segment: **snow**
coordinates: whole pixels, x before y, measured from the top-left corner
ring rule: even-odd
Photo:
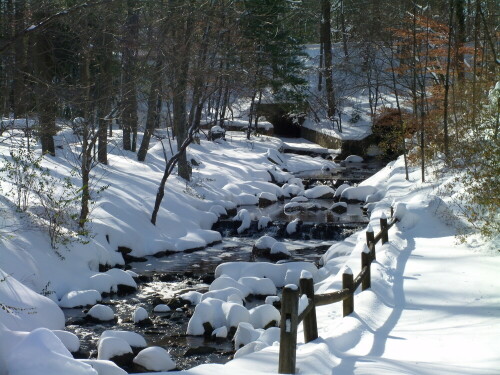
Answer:
[[[53,374],[92,375],[97,375],[97,372],[90,366],[74,359],[70,353],[56,335],[46,328],[37,328],[28,334],[13,348],[7,358],[5,370],[0,369],[0,374],[6,371],[5,374],[12,375]]]
[[[125,271],[120,269],[114,268],[107,271],[106,270],[106,274],[110,275],[114,279],[117,284],[121,285],[125,285],[130,287],[137,288],[137,285],[135,281],[131,275]]]
[[[296,203],[294,202],[300,203],[304,203],[309,201],[309,199],[304,196],[298,196],[293,198],[289,201],[292,203]]]
[[[244,298],[248,296],[252,291],[246,286],[240,283],[234,279],[226,275],[222,275],[222,276],[215,279],[211,284],[208,291],[217,291],[224,290],[228,288],[234,288],[241,292],[237,294]]]
[[[409,180],[404,179],[404,161],[400,158],[366,181],[343,195],[338,188],[335,194],[370,202],[371,222],[367,229],[379,231],[379,218],[394,205],[397,222],[389,231],[389,244],[377,244],[377,261],[372,264],[372,288],[355,294],[355,313],[343,319],[341,303],[317,307],[320,339],[303,344],[301,324],[298,331],[297,364],[301,374],[418,374],[433,375],[456,374],[483,375],[496,373],[500,365],[498,342],[500,281],[497,276],[500,263],[498,239],[486,240],[471,234],[466,243],[457,243],[455,236],[461,219],[455,196],[437,196],[452,179],[442,167],[429,165],[426,183],[420,182],[420,170],[411,167]],[[26,228],[15,211],[1,201],[2,219],[19,227],[14,236],[0,236],[0,305],[0,320],[0,375],[39,374],[97,374],[86,362],[73,359],[68,348],[76,344],[75,338],[51,331],[64,329],[64,315],[55,300],[62,301],[69,293],[93,290],[92,294],[114,291],[117,285],[137,286],[130,273],[116,269],[101,274],[98,267],[124,265],[123,255],[115,250],[120,246],[131,248],[133,256],[145,256],[167,250],[176,251],[201,247],[221,237],[210,229],[218,215],[242,202],[256,202],[258,193],[267,192],[280,196],[267,185],[272,175],[284,184],[281,191],[288,196],[302,194],[303,188],[290,174],[324,168],[324,161],[278,153],[281,142],[271,136],[266,142],[254,141],[251,149],[243,136],[231,135],[231,140],[218,144],[204,141],[189,148],[189,156],[204,162],[196,172],[199,184],[188,185],[202,198],[185,193],[186,183],[173,175],[155,227],[149,220],[163,161],[161,145],[154,142],[146,163],[139,163],[126,155],[111,153],[108,166],[101,166],[110,185],[95,208],[95,217],[89,225],[94,235],[88,245],[76,243],[60,250],[64,260],[51,249],[46,233]],[[248,328],[250,338],[237,342],[251,344],[226,365],[208,364],[189,370],[184,374],[267,374],[277,372],[278,346],[257,341],[264,333],[243,321],[244,311],[240,289],[231,287],[212,291],[220,300],[194,293],[186,294],[203,306],[188,328],[197,333],[206,315],[215,329],[225,329],[228,320]],[[366,250],[364,229],[339,242],[335,242],[321,259],[321,270],[306,262],[276,264],[236,262],[220,264],[215,276],[226,275],[253,290],[253,286],[239,280],[249,277],[270,279],[278,288],[290,283],[295,286],[304,269],[312,274],[317,294],[341,289],[341,275],[347,265],[355,275],[360,271],[360,253]],[[43,164],[59,175],[70,175],[71,168],[64,157],[72,158],[74,145],[65,143],[58,157],[45,159]],[[124,338],[107,337],[99,343],[100,359],[130,346]],[[286,173],[266,158],[271,155],[290,171]],[[8,147],[2,142],[0,149],[2,156],[9,158]],[[57,136],[56,141],[62,144],[63,136]],[[49,298],[36,294],[44,292]]]
[[[133,362],[143,367],[147,370],[156,371],[168,371],[176,368],[176,364],[171,358],[169,353],[164,349],[160,347],[156,346],[152,346],[142,350],[138,354],[133,360]]]
[[[36,328],[45,327],[51,329],[63,329],[65,324],[64,315],[56,303],[49,299],[36,293],[18,281],[13,275],[8,275],[0,268],[0,323],[11,330],[30,331]]]
[[[354,200],[364,202],[369,195],[373,195],[377,193],[377,188],[372,186],[366,185],[361,186],[345,188],[340,195],[341,199],[350,200]]]
[[[287,248],[286,244],[282,242],[276,242],[276,243],[272,245],[271,249],[270,254],[283,254],[287,256],[290,256],[291,254],[289,250]]]
[[[241,221],[241,225],[237,228],[237,233],[240,234],[247,230],[250,226],[251,222],[251,217],[249,211],[245,209],[241,209],[233,219],[235,221]]]
[[[259,218],[258,225],[258,230],[260,230],[266,228],[272,221],[270,217],[266,216],[262,216]]]
[[[63,344],[70,352],[74,353],[79,351],[80,347],[80,342],[78,337],[74,334],[70,332],[61,330],[52,330],[52,331],[60,340]]]
[[[304,195],[306,198],[311,199],[316,199],[321,198],[326,196],[332,198],[335,192],[331,187],[324,185],[319,185],[307,190],[305,190]]]
[[[260,199],[264,199],[272,202],[276,202],[278,199],[276,195],[272,193],[268,192],[263,192],[258,195],[259,200]]]
[[[82,291],[72,291],[63,296],[60,302],[59,301],[59,306],[63,308],[69,308],[82,307],[90,305],[95,305],[99,301],[101,301],[101,294],[96,290],[84,290]]]
[[[350,155],[343,161],[346,163],[361,163],[365,160],[360,156],[354,155]]]
[[[132,353],[132,349],[126,340],[118,337],[106,337],[100,339],[98,345],[98,359],[108,360],[114,357],[120,356],[125,354]]]
[[[143,321],[148,319],[149,317],[148,313],[146,309],[142,307],[137,307],[133,314],[133,319],[134,323],[139,323]]]
[[[105,330],[100,337],[99,342],[103,340],[104,338],[113,337],[121,339],[127,342],[131,347],[142,348],[146,347],[147,344],[143,336],[135,332],[130,331],[116,330]]]
[[[219,277],[222,275],[226,275],[234,279],[238,279],[249,276],[253,277],[268,278],[272,280],[276,287],[283,287],[286,283],[287,271],[295,271],[298,277],[293,281],[298,282],[302,270],[307,270],[316,278],[318,271],[314,264],[306,262],[290,262],[279,264],[275,264],[264,262],[228,262],[218,265],[215,271],[215,277]]]
[[[279,323],[281,317],[280,313],[273,305],[267,304],[263,304],[255,307],[250,310],[250,323],[256,328],[265,328],[269,324],[274,321],[274,322]]]
[[[221,327],[214,330],[212,334],[214,336],[217,338],[226,338],[228,335],[228,331],[226,327],[224,326],[225,327]]]
[[[79,359],[79,361],[90,366],[97,371],[98,375],[127,375],[127,372],[119,367],[113,362],[107,360],[87,359]]]
[[[266,235],[261,237],[254,243],[255,248],[260,249],[271,249],[274,244],[277,243],[277,240],[270,236]]]
[[[334,197],[340,197],[344,190],[350,187],[352,187],[348,184],[342,184],[335,190]]]
[[[258,339],[260,336],[261,331],[254,328],[249,322],[244,322],[239,324],[234,337],[234,345],[236,349]]]
[[[300,219],[297,218],[292,221],[288,223],[286,227],[286,231],[288,235],[291,235],[297,232],[299,224],[301,223]]]
[[[102,321],[109,321],[115,319],[114,312],[112,308],[108,306],[99,304],[96,305],[95,305],[88,311],[87,315],[97,320]]]
[[[253,277],[242,277],[237,281],[241,284],[249,288],[252,294],[257,295],[267,296],[276,294],[276,287],[271,279],[267,278]]]
[[[169,306],[165,304],[159,304],[155,306],[153,310],[156,313],[160,313],[169,312],[171,310]]]

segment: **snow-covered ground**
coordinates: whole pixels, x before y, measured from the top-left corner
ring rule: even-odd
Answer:
[[[118,269],[99,273],[98,264],[123,265],[122,255],[116,251],[119,245],[130,248],[136,257],[167,250],[178,251],[203,246],[220,239],[220,234],[209,229],[219,213],[239,205],[255,203],[262,192],[281,196],[292,186],[301,191],[289,172],[335,169],[336,165],[323,159],[278,153],[283,142],[275,138],[262,136],[247,140],[243,134],[231,133],[226,136],[228,142],[201,142],[190,147],[188,158],[196,160],[192,183],[187,184],[173,176],[168,180],[166,194],[155,227],[149,221],[164,163],[161,143],[154,143],[145,163],[136,162],[134,154],[115,149],[109,157],[109,166],[99,166],[94,169],[95,176],[108,184],[94,209],[90,226],[93,236],[89,244],[71,243],[68,248],[61,246],[59,256],[51,249],[48,235],[31,225],[28,217],[17,214],[9,201],[2,198],[3,224],[0,241],[0,375],[43,374],[124,374],[121,370],[105,361],[78,361],[71,357],[75,337],[58,333],[64,326],[64,318],[58,304],[76,305],[99,302],[97,293],[113,291],[120,285],[135,287],[131,275]],[[500,330],[499,297],[500,281],[497,277],[500,261],[498,241],[485,242],[471,234],[468,244],[458,244],[454,236],[458,227],[463,225],[450,200],[438,197],[438,192],[447,179],[428,176],[428,183],[419,183],[419,170],[411,170],[410,181],[405,181],[402,160],[397,160],[361,185],[369,187],[356,191],[370,192],[371,225],[378,231],[378,218],[395,204],[400,221],[389,231],[390,243],[377,248],[377,260],[372,267],[372,289],[355,295],[355,313],[342,319],[340,303],[317,308],[320,339],[303,345],[300,326],[297,353],[297,371],[303,374],[494,374],[500,367],[500,358],[496,344]],[[205,365],[186,371],[187,374],[268,374],[277,372],[278,352],[275,330],[256,335],[249,326],[241,328],[257,341],[226,365]],[[361,231],[342,242],[333,244],[323,258],[323,266],[315,275],[316,289],[319,293],[340,289],[342,268],[347,265],[357,274],[365,233]],[[53,174],[70,176],[72,158],[79,149],[68,130],[58,135],[58,156],[43,161]],[[144,363],[151,359],[150,369],[170,365],[166,353],[158,349],[149,349],[137,361]],[[108,340],[108,349],[113,352],[131,346],[124,339]],[[242,267],[229,265],[221,268],[238,275],[236,279],[261,275],[239,275]],[[9,149],[4,141],[0,146],[0,153],[8,158]],[[280,187],[270,183],[272,173],[274,179],[290,183]],[[379,200],[372,203],[374,192]]]
[[[355,313],[343,318],[340,304],[317,307],[320,339],[303,345],[301,325],[297,350],[297,374],[422,374],[429,375],[474,374],[496,374],[500,365],[497,342],[500,333],[499,294],[500,282],[496,276],[500,267],[499,244],[497,240],[485,242],[472,235],[467,244],[458,244],[455,237],[457,226],[464,225],[453,211],[453,206],[435,194],[446,178],[425,183],[418,182],[420,171],[414,170],[410,175],[410,181],[405,181],[401,158],[362,184],[375,187],[385,195],[374,207],[371,224],[378,232],[378,218],[384,213],[388,213],[390,205],[396,205],[399,221],[389,232],[389,244],[377,246],[377,259],[372,266],[372,288],[355,296]],[[346,264],[357,274],[365,236],[363,231],[331,247],[323,258],[324,266],[320,271],[325,278],[315,285],[316,292],[321,293],[341,289],[341,273]],[[277,373],[279,344],[275,343],[257,352],[236,359],[225,365],[204,365],[182,372],[188,374],[264,374]]]

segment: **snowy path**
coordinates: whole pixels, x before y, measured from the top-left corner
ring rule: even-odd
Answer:
[[[500,373],[500,353],[498,349],[498,338],[500,334],[500,279],[496,276],[500,267],[500,257],[479,252],[469,247],[457,244],[450,228],[444,224],[424,204],[415,211],[419,222],[412,228],[404,229],[401,225],[393,227],[390,232],[390,243],[378,249],[379,258],[372,268],[374,282],[371,290],[356,294],[355,300],[355,313],[345,318],[340,318],[341,303],[318,308],[320,338],[312,343],[298,345],[297,356],[297,374],[364,375],[394,375],[399,374],[440,375],[462,374],[467,375],[492,375]],[[205,365],[189,370],[188,374],[262,374],[277,373],[278,346],[273,346],[233,361],[225,365]],[[298,340],[302,342],[302,331],[300,327]]]

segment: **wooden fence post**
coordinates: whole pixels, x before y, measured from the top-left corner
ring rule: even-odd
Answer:
[[[381,215],[380,220],[381,234],[382,232],[381,239],[383,245],[389,241],[388,236],[388,225],[387,218],[385,214],[386,213],[382,213],[382,217]]]
[[[290,284],[285,286],[282,293],[281,308],[280,337],[279,364],[278,372],[281,374],[294,374],[296,365],[296,346],[297,336],[298,314],[298,303],[299,291],[296,285]]]
[[[353,278],[353,274],[351,270],[347,267],[346,268],[342,276],[343,288],[344,289],[349,289],[350,293],[348,297],[347,298],[343,300],[343,315],[344,317],[350,314],[354,311],[354,301]]]
[[[361,269],[363,270],[364,267],[367,267],[367,271],[365,276],[363,280],[362,281],[362,291],[363,291],[371,287],[371,264],[372,260],[370,252],[370,249],[366,246],[365,246],[361,254]]]
[[[392,205],[390,208],[390,217],[393,218],[394,216],[394,208]]]
[[[371,254],[373,260],[377,259],[376,258],[375,247],[375,237],[373,229],[370,224],[367,226],[366,233],[366,237],[367,245],[370,250],[370,254]]]
[[[318,334],[316,312],[314,298],[314,285],[312,275],[305,275],[311,277],[304,277],[304,271],[301,276],[300,283],[300,289],[301,293],[307,296],[309,300],[309,304],[312,304],[312,307],[309,313],[306,314],[303,319],[304,338],[305,344],[318,338]]]

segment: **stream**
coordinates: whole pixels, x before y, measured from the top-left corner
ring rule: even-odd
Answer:
[[[145,338],[149,346],[160,346],[169,351],[178,369],[187,369],[203,363],[224,363],[230,360],[234,352],[233,343],[228,339],[211,340],[201,336],[190,336],[185,334],[190,316],[194,313],[194,307],[173,305],[176,296],[190,290],[205,292],[213,280],[215,268],[223,262],[246,261],[270,261],[266,259],[255,258],[252,254],[252,248],[256,240],[266,233],[285,243],[291,254],[289,261],[306,261],[317,264],[322,254],[336,241],[340,241],[367,224],[368,219],[363,215],[360,204],[349,204],[345,214],[336,214],[329,210],[292,212],[285,214],[283,208],[288,200],[263,208],[248,206],[240,207],[249,211],[255,222],[262,216],[269,216],[274,224],[262,231],[256,231],[256,224],[245,235],[235,235],[234,226],[230,220],[214,225],[214,230],[219,230],[223,235],[222,242],[194,252],[176,253],[159,257],[149,256],[146,261],[128,263],[126,267],[139,275],[137,280],[138,288],[135,292],[124,296],[114,295],[103,298],[101,303],[111,306],[118,318],[116,322],[90,322],[84,319],[87,310],[79,308],[64,309],[67,330],[76,334],[80,339],[81,344],[80,351],[74,354],[75,358],[97,358],[97,341],[104,330],[124,330],[137,332]],[[136,326],[132,319],[134,310],[140,306],[148,311],[152,324]],[[294,235],[285,235],[283,229],[285,224],[297,218],[302,220],[303,224],[300,231]],[[171,305],[172,311],[165,313],[153,313],[154,306],[167,303]],[[322,177],[311,180],[306,180],[305,184],[324,183],[329,180],[333,188],[336,182]],[[333,204],[332,199],[310,201],[327,208]],[[265,301],[256,299],[247,303],[247,309]],[[123,366],[126,371],[141,372],[140,368]],[[370,174],[375,173],[379,168],[369,167]]]

